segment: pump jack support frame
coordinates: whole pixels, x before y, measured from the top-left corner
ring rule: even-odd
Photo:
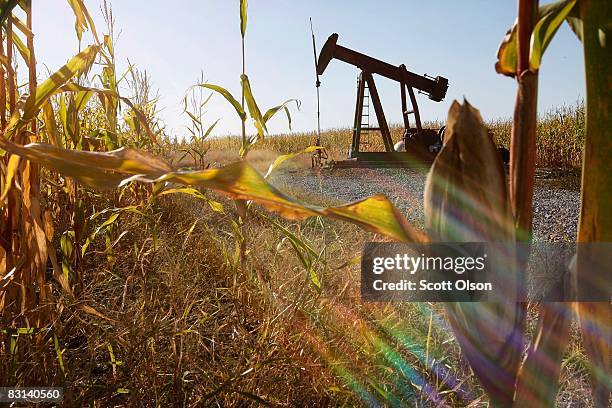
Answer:
[[[317,74],[322,75],[332,58],[338,59],[360,68],[361,72],[358,79],[357,95],[352,140],[349,152],[349,160],[334,163],[338,167],[372,166],[381,167],[417,167],[430,165],[435,157],[435,153],[429,152],[426,147],[406,141],[406,152],[396,152],[388,125],[373,76],[376,74],[398,82],[400,86],[403,124],[407,134],[418,135],[437,133],[437,130],[423,129],[414,89],[415,88],[421,93],[427,94],[432,101],[440,102],[445,97],[448,86],[448,80],[440,76],[433,78],[426,75],[422,76],[408,71],[405,65],[395,66],[344,47],[337,44],[338,34],[331,34],[321,51],[317,64]],[[385,148],[385,152],[360,152],[361,136],[362,131],[380,131]],[[362,128],[362,119],[365,91],[367,85],[378,123],[378,127]],[[414,114],[415,127],[410,127],[409,114]],[[408,102],[407,95],[410,101],[411,110],[408,110]]]

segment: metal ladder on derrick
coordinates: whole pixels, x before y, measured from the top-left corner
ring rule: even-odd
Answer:
[[[360,139],[360,146],[370,146],[369,135],[370,131],[375,131],[380,129],[370,126],[370,98],[369,87],[367,83],[364,83],[364,89],[363,102],[361,116],[361,124],[360,122],[361,129],[361,133],[366,136],[366,140]],[[359,87],[359,78],[357,82],[358,82],[357,86]]]

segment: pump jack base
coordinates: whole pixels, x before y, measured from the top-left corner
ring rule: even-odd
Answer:
[[[404,152],[359,152],[352,155],[356,156],[345,160],[328,162],[328,167],[333,168],[408,168],[429,169],[435,158],[435,154],[421,155],[416,155]]]

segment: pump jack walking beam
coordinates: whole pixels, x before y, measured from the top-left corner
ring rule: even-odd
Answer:
[[[332,58],[341,60],[357,67],[372,74],[377,74],[398,82],[402,83],[417,89],[429,95],[429,98],[434,101],[439,102],[445,98],[448,85],[448,80],[443,77],[430,78],[413,73],[407,70],[405,66],[397,67],[377,59],[339,45],[337,43],[339,35],[335,33],[330,36],[322,49],[318,59],[317,70],[318,75],[322,75]]]

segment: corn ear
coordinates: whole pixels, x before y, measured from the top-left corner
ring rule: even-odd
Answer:
[[[425,211],[426,225],[430,238],[444,242],[514,242],[515,236],[503,166],[495,145],[488,134],[479,112],[466,101],[462,105],[455,101],[450,108],[443,147],[433,164],[426,182],[425,193]],[[523,315],[518,304],[500,299],[493,302],[465,303],[446,303],[446,310],[452,328],[464,354],[495,406],[512,406],[514,385],[522,351],[522,337]],[[509,278],[507,284],[514,284],[517,277],[513,262],[514,254],[489,254],[489,264],[493,267],[503,266],[505,270],[496,274]]]

